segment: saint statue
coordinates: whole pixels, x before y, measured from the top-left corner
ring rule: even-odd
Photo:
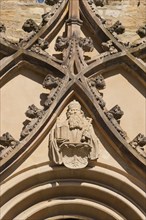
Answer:
[[[98,140],[93,128],[92,123],[92,119],[88,117],[85,117],[84,113],[81,109],[81,107],[80,103],[75,100],[74,100],[68,104],[68,108],[66,112],[66,120],[62,123],[59,122],[59,117],[55,125],[52,129],[49,135],[49,156],[50,160],[55,162],[57,164],[61,164],[63,163],[66,167],[74,169],[86,167],[88,163],[88,160],[94,160],[98,158],[98,144],[99,146]]]

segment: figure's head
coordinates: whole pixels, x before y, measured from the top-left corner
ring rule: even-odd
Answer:
[[[71,115],[79,114],[83,114],[83,112],[82,112],[80,103],[75,100],[73,100],[73,101],[69,103],[67,111],[66,115],[67,113],[67,118],[70,118]]]

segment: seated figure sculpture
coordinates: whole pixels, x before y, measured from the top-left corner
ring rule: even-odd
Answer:
[[[98,147],[99,143],[96,135],[95,134],[93,127],[91,123],[91,118],[86,117],[81,109],[81,107],[80,103],[75,100],[74,100],[68,104],[68,108],[66,112],[66,120],[62,123],[59,122],[59,117],[55,125],[52,129],[49,136],[49,159],[57,164],[61,164],[63,163],[66,167],[74,169],[82,168],[87,166],[88,164],[88,160],[94,160],[98,158]]]

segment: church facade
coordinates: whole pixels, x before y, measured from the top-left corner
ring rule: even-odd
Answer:
[[[131,1],[75,0],[45,0],[40,1],[14,0],[8,3],[4,0],[1,9],[2,24],[0,22],[1,96],[1,123],[0,146],[0,219],[5,220],[61,220],[65,219],[92,220],[145,220],[146,212],[146,151],[145,118],[146,72],[146,27],[145,10],[146,6],[144,1],[135,2]]]

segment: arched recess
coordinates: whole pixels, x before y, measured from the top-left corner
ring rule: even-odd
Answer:
[[[136,185],[139,181],[131,176],[127,176],[123,173],[110,167],[99,164],[93,168],[92,166],[81,170],[71,170],[61,166],[55,167],[49,167],[48,162],[43,164],[39,164],[34,167],[30,167],[13,176],[7,180],[1,188],[1,220],[32,219],[41,220],[50,218],[54,219],[58,216],[71,216],[72,218],[77,216],[84,217],[87,219],[109,219],[116,219],[120,220],[127,219],[127,220],[131,219],[144,220],[145,212],[144,213],[145,208],[144,203],[145,199],[144,186],[142,186],[143,190]]]

